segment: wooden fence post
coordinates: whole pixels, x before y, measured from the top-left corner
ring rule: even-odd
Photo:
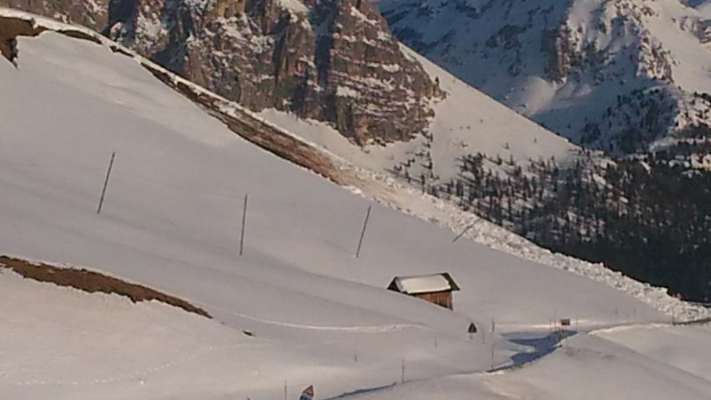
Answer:
[[[240,243],[240,247],[239,254],[241,257],[244,253],[244,240],[245,236],[246,218],[247,210],[248,198],[248,194],[245,194],[244,200],[243,211],[241,228]]]
[[[105,197],[111,173],[115,158],[116,154],[117,153],[113,152],[110,160],[103,187],[100,198],[99,204],[97,210],[97,214],[100,214],[102,210]]]
[[[475,224],[470,224],[459,234],[453,239],[452,243],[454,243],[466,234],[474,225]]]
[[[364,222],[361,233],[356,252],[355,257],[358,258],[360,254],[363,241],[371,212],[372,206],[369,206],[367,210],[366,216]]]

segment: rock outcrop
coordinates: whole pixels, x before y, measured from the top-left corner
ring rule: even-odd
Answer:
[[[41,33],[42,29],[34,26],[32,22],[24,20],[4,17],[0,16],[0,54],[9,61],[15,65],[17,65],[18,50],[17,45],[17,36],[35,36],[40,33]]]

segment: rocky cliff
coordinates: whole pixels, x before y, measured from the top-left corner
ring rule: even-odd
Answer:
[[[175,72],[217,93],[255,110],[273,108],[329,123],[357,144],[380,143],[408,140],[423,131],[432,115],[431,100],[443,96],[436,83],[426,73],[418,62],[407,57],[391,34],[384,19],[369,1],[361,0],[300,1],[296,0],[68,0],[36,2],[27,0],[0,0],[0,4],[86,25],[135,50]]]

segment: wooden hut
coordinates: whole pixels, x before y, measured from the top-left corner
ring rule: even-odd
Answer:
[[[388,289],[393,291],[419,298],[449,309],[453,310],[453,292],[461,290],[448,273],[440,273],[427,275],[407,276],[395,277],[389,285]]]

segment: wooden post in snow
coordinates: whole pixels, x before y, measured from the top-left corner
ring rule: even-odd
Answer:
[[[248,194],[245,194],[243,208],[242,222],[241,226],[240,245],[239,255],[242,256],[244,253],[244,239],[245,235],[246,219],[247,210],[248,198]]]
[[[491,364],[490,370],[493,370],[495,365],[495,340],[492,339],[491,346]]]
[[[358,258],[360,254],[363,241],[366,231],[367,226],[371,212],[372,206],[369,206],[367,210],[367,211],[362,229],[356,252],[355,257]]]
[[[474,225],[475,224],[471,224],[468,226],[459,234],[453,239],[452,243],[454,243],[467,233]]]
[[[406,374],[405,375],[406,368],[405,370],[406,366],[405,361],[406,360],[402,359],[401,366],[401,383],[405,384]]]
[[[496,339],[495,337],[496,327],[494,318],[492,318],[491,323],[491,370],[495,369],[494,368],[495,362],[495,351]]]
[[[115,159],[116,153],[112,152],[107,172],[105,178],[105,180],[101,194],[99,204],[97,210],[97,214],[100,214],[102,210],[106,192],[108,185],[112,169]]]

